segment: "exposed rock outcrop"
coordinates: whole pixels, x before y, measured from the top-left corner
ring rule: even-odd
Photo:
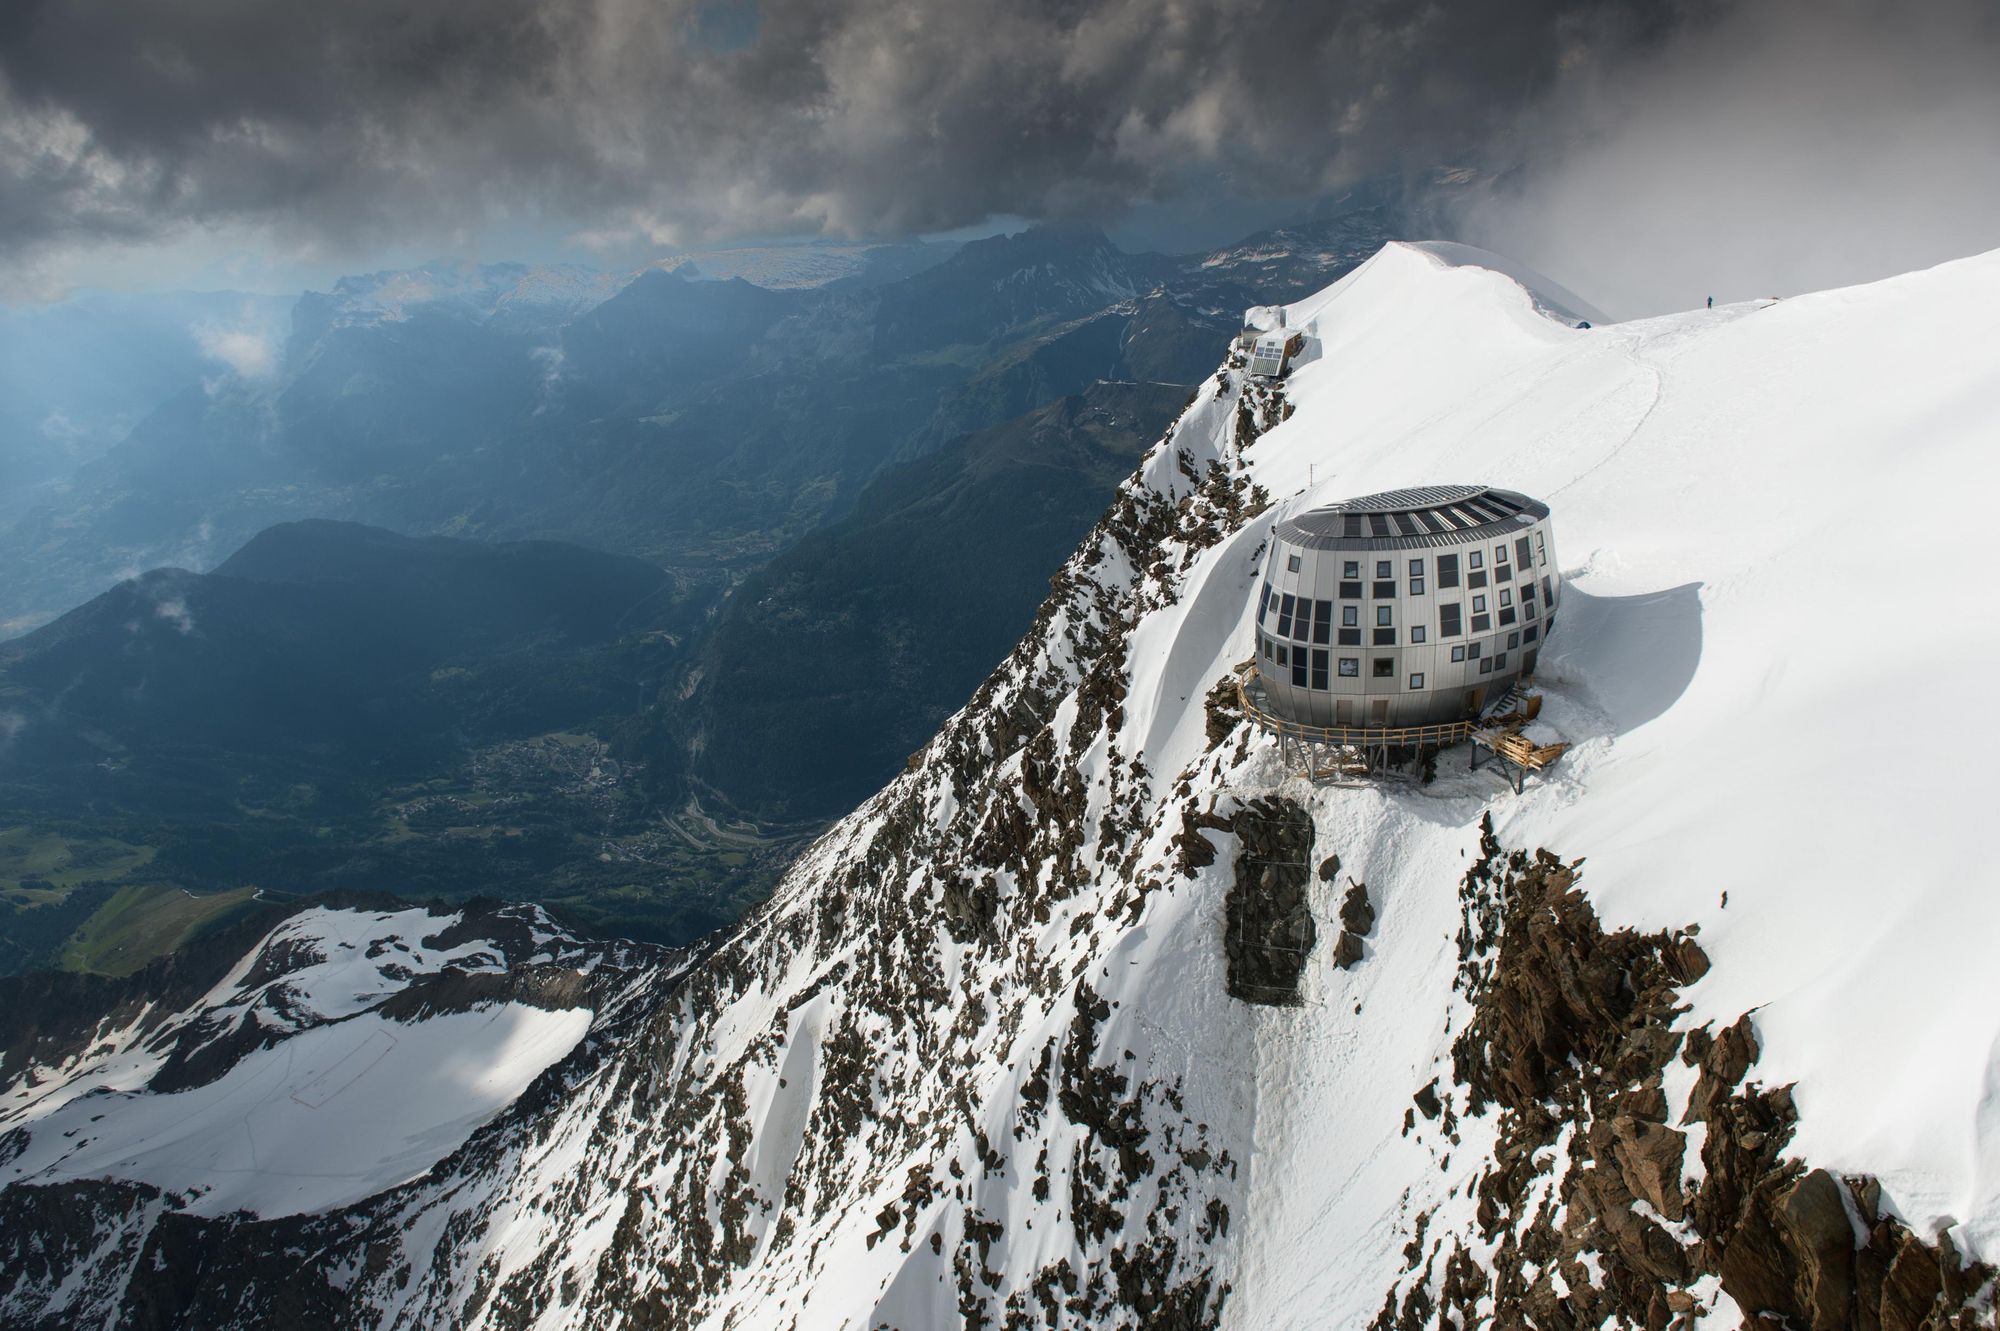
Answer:
[[[1453,1084],[1441,1101],[1431,1085],[1418,1092],[1418,1105],[1450,1135],[1464,1116],[1497,1112],[1498,1135],[1491,1162],[1476,1181],[1476,1226],[1456,1235],[1420,1224],[1405,1276],[1390,1292],[1375,1326],[1381,1331],[1436,1327],[1639,1328],[1667,1331],[1726,1297],[1747,1320],[1802,1331],[1962,1331],[1992,1326],[1993,1271],[1961,1259],[1948,1234],[1931,1244],[1883,1210],[1879,1186],[1784,1158],[1796,1118],[1789,1091],[1745,1081],[1758,1053],[1748,1017],[1721,1031],[1676,1032],[1679,989],[1707,972],[1708,961],[1691,932],[1604,931],[1577,882],[1578,868],[1545,851],[1503,851],[1486,820],[1480,855],[1463,881],[1459,983],[1474,1013],[1453,1044]],[[1666,1084],[1674,1060],[1699,1073],[1682,1112],[1669,1103]]]

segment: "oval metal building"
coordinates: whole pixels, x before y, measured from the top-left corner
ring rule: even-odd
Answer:
[[[1434,486],[1370,495],[1307,512],[1277,525],[1256,617],[1256,664],[1270,711],[1310,726],[1404,727],[1460,720],[1499,700],[1519,677],[1532,671],[1558,609],[1561,592],[1548,505],[1516,492],[1484,486]]]

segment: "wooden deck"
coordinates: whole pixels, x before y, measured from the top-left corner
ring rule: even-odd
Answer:
[[[1466,742],[1474,744],[1471,767],[1477,769],[1482,747],[1514,769],[1514,786],[1519,792],[1528,771],[1543,771],[1564,754],[1569,744],[1538,745],[1521,732],[1539,716],[1543,698],[1523,691],[1530,682],[1523,678],[1500,704],[1510,710],[1452,722],[1400,727],[1314,726],[1277,715],[1263,705],[1257,664],[1254,658],[1238,666],[1234,672],[1236,697],[1246,716],[1266,732],[1275,735],[1288,759],[1295,748],[1314,782],[1369,776],[1389,766],[1392,753],[1414,755]]]

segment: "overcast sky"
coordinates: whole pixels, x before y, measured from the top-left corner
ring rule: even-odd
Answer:
[[[1482,167],[1505,184],[1465,210],[1466,237],[1504,246],[1617,312],[1696,303],[1699,295],[1851,280],[1999,244],[2000,0],[1936,0],[1918,7],[1853,0],[1513,0],[1295,0],[706,0],[354,0],[306,5],[250,0],[14,0],[0,7],[0,283],[17,296],[82,284],[279,286],[438,255],[592,259],[622,265],[676,247],[773,236],[893,237],[977,226],[995,217],[1093,219],[1150,240],[1254,225],[1362,176],[1454,163]]]

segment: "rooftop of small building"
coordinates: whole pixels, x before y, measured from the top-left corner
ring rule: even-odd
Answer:
[[[1488,486],[1450,485],[1411,488],[1366,495],[1308,511],[1278,524],[1277,539],[1290,545],[1312,548],[1403,548],[1465,544],[1493,533],[1521,529],[1550,515],[1547,505],[1518,492]]]

